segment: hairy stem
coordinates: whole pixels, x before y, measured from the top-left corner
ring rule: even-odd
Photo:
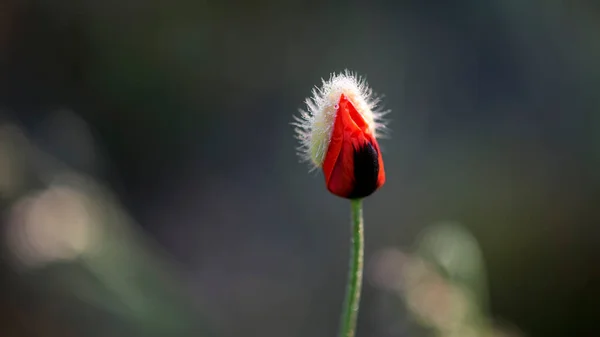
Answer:
[[[364,245],[364,229],[362,203],[362,199],[355,199],[351,201],[351,219],[352,229],[351,244],[350,267],[345,299],[339,337],[355,337],[355,332],[360,300],[363,273]]]

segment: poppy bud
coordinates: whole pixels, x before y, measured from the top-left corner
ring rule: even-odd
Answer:
[[[313,89],[313,96],[306,100],[307,110],[300,110],[300,117],[295,117],[296,135],[301,143],[299,156],[304,160],[312,162],[313,169],[322,168],[328,190],[332,193],[343,198],[356,199],[368,196],[384,184],[385,176],[383,161],[376,137],[378,132],[385,127],[382,117],[386,112],[377,110],[379,100],[374,95],[364,80],[347,71],[342,74],[333,74],[328,81],[323,80],[323,87]]]

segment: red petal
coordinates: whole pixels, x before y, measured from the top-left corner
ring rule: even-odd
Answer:
[[[331,139],[323,165],[323,170],[327,187],[330,192],[343,198],[360,198],[368,196],[384,184],[385,178],[383,163],[378,144],[371,132],[367,123],[343,93],[340,98],[333,129]]]

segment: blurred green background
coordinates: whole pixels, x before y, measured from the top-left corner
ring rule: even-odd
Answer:
[[[0,0],[0,214],[2,218],[0,272],[0,337],[43,336],[216,336],[335,336],[346,282],[349,241],[349,203],[327,193],[320,172],[309,174],[296,155],[291,118],[320,79],[347,68],[365,76],[376,93],[384,94],[384,107],[391,109],[391,137],[381,141],[387,176],[386,185],[366,201],[366,271],[358,327],[358,337],[435,336],[597,336],[599,332],[600,267],[600,2],[592,0],[318,1]]]

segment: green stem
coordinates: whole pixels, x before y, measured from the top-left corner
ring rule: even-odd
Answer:
[[[352,240],[350,262],[350,268],[343,311],[342,322],[339,337],[354,337],[359,307],[362,282],[363,273],[364,247],[364,229],[362,203],[362,199],[351,200],[352,220]]]

